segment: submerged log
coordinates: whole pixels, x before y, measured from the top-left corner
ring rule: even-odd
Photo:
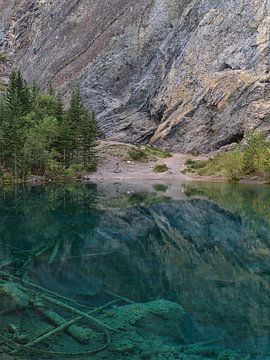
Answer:
[[[67,333],[74,339],[78,342],[82,344],[87,344],[93,332],[89,329],[85,329],[76,325],[69,324],[71,325],[67,327],[66,326],[65,332]],[[63,324],[66,320],[66,319],[61,316],[52,310],[51,310],[44,306],[44,304],[40,302],[36,302],[34,303],[33,304],[35,309],[37,309],[40,314],[51,323],[54,325],[59,326]]]
[[[77,317],[71,320],[62,322],[59,326],[54,329],[48,331],[43,333],[42,335],[33,340],[27,344],[26,343],[26,347],[31,347],[42,342],[47,339],[56,334],[65,330],[65,329],[69,328],[74,324],[79,321],[82,320],[82,316],[77,316]],[[111,305],[115,304],[119,300],[114,300],[102,306],[95,309],[96,310],[91,311],[91,315],[102,310]]]
[[[21,288],[16,283],[6,282],[0,286],[0,292],[1,302],[4,301],[4,305],[11,304],[15,307],[26,307],[32,304],[38,311],[41,315],[54,325],[58,326],[67,320],[52,310],[50,310],[43,305],[39,300],[33,302],[33,297],[27,291],[27,289]],[[65,330],[73,338],[80,343],[87,343],[92,333],[92,331],[88,329],[84,329],[76,325],[72,325]]]
[[[51,297],[50,296],[39,293],[33,290],[28,289],[21,285],[18,285],[20,289],[27,292],[31,294],[31,293],[38,296],[42,299],[51,303],[57,306],[65,309],[75,314],[79,315],[93,324],[99,330],[104,331],[102,330],[113,331],[117,331],[117,330],[94,317],[90,315],[92,313],[87,313],[80,310],[64,303]]]

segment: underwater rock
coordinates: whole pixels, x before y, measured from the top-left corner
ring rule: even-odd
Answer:
[[[187,313],[181,305],[165,300],[159,300],[150,302],[128,305],[120,307],[115,310],[114,309],[107,312],[107,314],[110,318],[110,324],[115,328],[120,330],[132,327],[140,328],[148,332],[161,336],[168,336],[174,338],[180,339],[182,335],[182,331],[185,326],[185,321],[187,318]]]
[[[25,345],[26,344],[30,341],[29,337],[25,334],[20,334],[16,336],[15,339],[15,340],[17,343]]]

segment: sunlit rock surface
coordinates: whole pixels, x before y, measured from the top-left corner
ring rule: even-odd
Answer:
[[[18,1],[0,1],[0,51],[7,54],[6,66],[9,62],[19,66],[28,80],[36,80],[44,87],[51,83],[67,96],[76,82],[80,83],[85,102],[97,111],[104,134],[113,139],[132,142],[149,142],[183,152],[194,151],[206,152],[240,140],[249,128],[262,128],[268,135],[270,128],[270,85],[269,81],[270,57],[270,31],[269,0],[241,0],[237,1],[189,0],[117,0],[113,1],[101,0],[66,0],[54,1],[22,0]],[[7,72],[5,67],[1,72],[5,79]]]

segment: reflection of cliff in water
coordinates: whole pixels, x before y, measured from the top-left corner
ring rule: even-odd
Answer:
[[[95,237],[100,249],[107,249],[109,245],[116,255],[96,259],[93,273],[101,275],[104,283],[108,284],[115,292],[119,292],[138,301],[143,301],[158,298],[165,298],[179,302],[200,321],[211,326],[221,325],[229,334],[238,339],[243,337],[268,335],[270,326],[269,317],[270,313],[269,306],[269,231],[262,235],[262,229],[266,224],[251,225],[242,217],[233,214],[206,200],[192,199],[188,201],[173,201],[169,203],[155,205],[146,209],[117,210],[109,213],[105,213]],[[102,228],[102,237],[98,232]]]
[[[245,188],[242,204],[249,201],[249,211],[245,211],[245,206],[231,208],[237,192],[226,189],[226,195],[221,196],[216,187],[210,201],[211,191],[201,186],[190,185],[187,191],[188,197],[182,200],[168,200],[140,206],[98,210],[98,197],[94,189],[72,193],[65,197],[53,195],[52,204],[47,200],[48,193],[41,192],[30,196],[28,204],[17,203],[18,214],[12,230],[8,219],[1,218],[2,234],[1,243],[9,239],[13,247],[20,247],[27,251],[45,240],[60,243],[56,257],[51,257],[56,245],[38,261],[34,260],[31,269],[28,273],[32,280],[43,286],[85,303],[99,303],[105,297],[101,290],[106,290],[120,294],[137,302],[143,302],[158,299],[172,300],[184,306],[197,322],[197,326],[208,336],[215,334],[226,336],[228,346],[240,346],[247,350],[269,352],[269,339],[267,340],[270,328],[269,254],[270,234],[267,217],[255,210],[257,217],[253,216],[251,204],[257,205],[254,194]],[[6,209],[1,208],[1,216],[7,214],[10,204],[6,203]],[[12,254],[12,249],[6,248],[7,253]],[[239,187],[238,194],[243,190]]]

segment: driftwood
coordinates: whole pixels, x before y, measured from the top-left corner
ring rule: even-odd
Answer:
[[[27,345],[26,343],[26,347],[31,347],[37,344],[46,340],[52,336],[60,332],[71,329],[71,327],[73,327],[75,323],[81,320],[82,320],[82,316],[79,316],[71,320],[62,322],[59,326],[52,330],[30,342]],[[119,300],[114,300],[102,306],[97,308],[90,313],[91,314],[93,314],[104,309],[109,306],[117,302]]]
[[[52,310],[50,310],[43,305],[39,302],[33,302],[33,301],[27,292],[19,288],[19,286],[15,283],[8,282],[0,286],[0,295],[7,297],[9,303],[13,303],[20,308],[25,308],[31,304],[33,304],[34,308],[45,318],[51,323],[58,326],[66,320],[61,316]],[[80,343],[86,343],[90,336],[90,331],[74,325],[66,330],[74,339]],[[11,308],[4,310],[4,314],[11,311]],[[17,308],[14,305],[13,309]]]
[[[58,326],[58,327],[65,322],[65,319],[61,316],[52,310],[49,309],[45,307],[43,303],[38,302],[34,302],[36,303],[33,303],[35,309],[46,319],[51,323],[54,325]],[[87,343],[91,335],[91,331],[75,325],[71,325],[74,323],[70,323],[69,325],[63,328],[63,329],[67,333],[74,339],[78,342],[82,344],[83,344]],[[45,334],[41,340],[41,341],[46,339],[46,338]],[[35,340],[31,346],[32,346],[36,344]]]
[[[116,330],[114,329],[95,318],[91,315],[119,301],[119,299],[116,299],[100,307],[96,308],[89,313],[85,313],[61,302],[46,295],[38,293],[39,292],[26,288],[20,284],[6,282],[1,286],[5,285],[6,290],[12,289],[12,291],[8,292],[11,297],[16,293],[23,293],[25,298],[28,300],[28,304],[33,305],[44,317],[58,327],[52,329],[50,328],[44,333],[37,338],[32,340],[26,344],[20,344],[0,334],[0,339],[10,348],[12,349],[11,353],[14,354],[25,352],[36,354],[43,356],[74,357],[72,356],[91,356],[107,349],[111,342],[110,336],[107,330],[114,331]],[[58,352],[42,350],[33,348],[33,346],[40,344],[54,335],[63,331],[67,332],[75,339],[81,343],[87,342],[91,334],[89,329],[86,330],[74,324],[82,319],[86,319],[101,331],[105,335],[106,341],[105,345],[97,349],[78,353]],[[40,297],[47,301],[72,312],[78,314],[78,316],[70,320],[66,320],[55,312],[46,308],[40,301]],[[13,290],[15,286],[16,291]]]
[[[108,333],[105,333],[106,339],[106,344],[99,348],[94,350],[90,350],[82,352],[75,353],[71,352],[63,352],[49,351],[36,349],[28,347],[24,345],[20,345],[13,341],[0,334],[0,340],[2,340],[8,347],[13,349],[12,354],[15,354],[23,352],[35,354],[38,354],[42,356],[54,356],[68,358],[66,357],[86,356],[90,356],[95,355],[105,350],[110,346],[111,342],[111,341],[110,337]]]
[[[37,292],[33,290],[28,289],[23,286],[19,284],[18,283],[18,287],[23,291],[27,293],[27,292],[34,295],[38,296],[43,299],[65,309],[69,310],[69,311],[81,316],[83,318],[95,324],[96,327],[102,330],[113,331],[117,331],[117,330],[104,323],[92,316],[87,313],[80,310],[57,300],[47,295],[42,294]]]

